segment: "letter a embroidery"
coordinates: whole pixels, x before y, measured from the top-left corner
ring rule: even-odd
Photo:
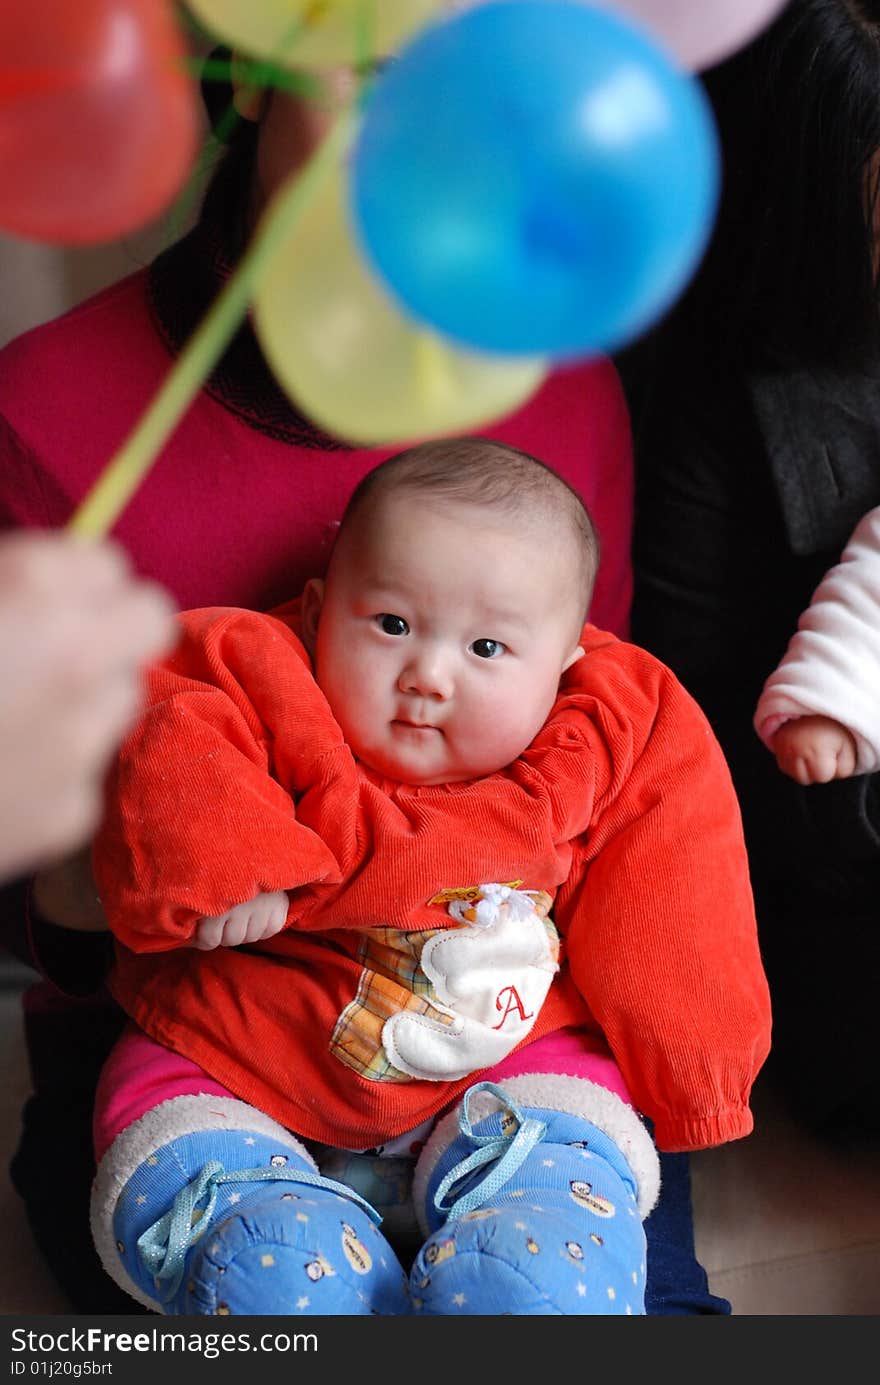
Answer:
[[[511,985],[502,989],[495,998],[495,1009],[500,1011],[504,1007],[504,1012],[500,1021],[496,1025],[491,1027],[496,1031],[502,1027],[510,1014],[515,1011],[523,1022],[534,1017],[534,1011],[526,1012],[522,1001],[515,987]],[[507,998],[505,1003],[503,997]]]

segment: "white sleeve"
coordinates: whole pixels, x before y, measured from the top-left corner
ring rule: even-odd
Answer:
[[[843,724],[853,735],[857,744],[857,775],[880,769],[880,506],[861,519],[847,545],[839,563],[825,575],[800,621],[781,663],[765,682],[753,723],[758,734],[768,747],[775,731],[787,720],[806,715],[825,715]]]

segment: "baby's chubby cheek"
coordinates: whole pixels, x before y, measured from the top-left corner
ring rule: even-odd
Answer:
[[[467,728],[463,737],[477,758],[484,762],[491,761],[499,768],[510,763],[530,744],[540,729],[543,719],[536,719],[519,706],[501,703],[487,715],[473,721]]]

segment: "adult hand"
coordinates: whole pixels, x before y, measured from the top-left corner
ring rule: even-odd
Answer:
[[[61,534],[27,532],[0,538],[0,877],[9,877],[83,844],[100,819],[102,778],[111,756],[142,705],[140,666],[170,648],[175,632],[170,601],[158,587],[134,578],[123,553],[114,543],[85,544]]]

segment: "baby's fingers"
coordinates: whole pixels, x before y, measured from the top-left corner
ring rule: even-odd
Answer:
[[[194,939],[194,946],[202,950],[211,950],[219,946],[232,947],[239,945],[243,941],[247,923],[247,915],[237,907],[226,914],[219,916],[206,916],[199,921]]]
[[[260,907],[251,914],[245,942],[255,942],[271,938],[283,929],[286,923],[289,901],[285,892],[276,892],[271,895],[264,896],[260,903]]]
[[[222,944],[223,928],[227,915],[215,917],[204,917],[198,921],[193,939],[193,946],[200,950],[212,950]]]

